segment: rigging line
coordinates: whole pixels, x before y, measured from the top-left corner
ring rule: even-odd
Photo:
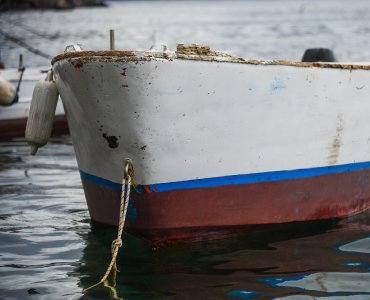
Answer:
[[[39,37],[44,38],[49,40],[53,40],[60,36],[59,35],[58,33],[53,35],[48,34],[40,32],[25,24],[18,21],[11,20],[10,18],[4,18],[4,19],[6,22],[19,27]],[[1,21],[3,21],[2,19]]]
[[[29,45],[20,39],[16,37],[12,36],[0,29],[0,34],[4,36],[7,39],[17,44],[31,52],[46,59],[50,59],[53,57],[49,55]]]

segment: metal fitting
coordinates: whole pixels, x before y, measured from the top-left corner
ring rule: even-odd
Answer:
[[[75,45],[70,45],[66,46],[65,50],[63,51],[66,52],[71,52],[82,51],[83,49],[81,44],[73,44]]]
[[[126,178],[127,180],[130,175],[129,172],[130,168],[131,170],[133,166],[132,160],[129,158],[125,158],[124,161],[124,176],[125,180]]]

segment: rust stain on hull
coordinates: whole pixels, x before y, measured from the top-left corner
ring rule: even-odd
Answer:
[[[69,62],[77,69],[79,69],[83,67],[83,63],[79,58],[75,59],[71,58],[67,61]]]
[[[209,46],[202,46],[194,44],[188,45],[178,44],[176,53],[170,52],[133,51],[120,51],[116,50],[98,51],[85,51],[67,52],[56,56],[52,59],[51,64],[67,58],[79,58],[82,63],[91,62],[119,62],[142,61],[148,61],[158,59],[170,60],[177,59],[200,61],[226,62],[233,63],[241,63],[255,65],[276,65],[309,68],[321,68],[355,70],[370,70],[370,65],[362,64],[346,64],[336,63],[314,62],[298,62],[283,60],[263,60],[247,59],[232,55],[225,52],[211,50]]]
[[[343,126],[343,118],[341,114],[340,113],[337,117],[338,120],[336,128],[336,135],[335,135],[332,143],[330,149],[330,153],[328,157],[329,162],[328,160],[329,165],[334,165],[337,163],[340,152],[340,148],[343,143],[342,142],[341,138],[344,127]]]

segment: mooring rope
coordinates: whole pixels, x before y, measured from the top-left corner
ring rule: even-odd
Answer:
[[[10,18],[5,17],[7,16],[2,15],[2,21],[6,22],[23,29],[25,31],[37,36],[38,37],[46,39],[52,41],[50,40],[54,40],[60,36],[60,35],[58,31],[56,34],[50,34],[42,32],[39,31],[34,28],[27,25],[23,23],[19,20],[13,20]]]
[[[35,53],[34,54],[47,59],[51,59],[53,57],[48,54],[38,49],[33,47],[25,42],[21,39],[17,37],[11,35],[4,31],[0,29],[0,35],[4,36],[6,39],[14,43],[15,43],[33,53]]]
[[[99,282],[85,289],[84,292],[85,292],[97,286],[106,281],[113,268],[114,271],[118,271],[117,267],[116,260],[119,250],[123,243],[122,238],[123,229],[127,213],[128,205],[129,203],[130,191],[133,175],[134,177],[134,170],[133,165],[131,159],[125,159],[124,166],[124,175],[122,181],[121,201],[120,206],[120,212],[117,239],[113,240],[112,245],[112,258],[106,272],[102,278]]]

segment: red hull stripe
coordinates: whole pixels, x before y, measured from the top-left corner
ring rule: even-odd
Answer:
[[[295,179],[275,181],[260,182],[236,185],[228,185],[206,188],[182,189],[160,192],[153,192],[133,193],[128,209],[127,230],[136,230],[138,235],[172,235],[163,231],[177,229],[170,238],[182,238],[201,235],[213,235],[211,228],[223,228],[227,231],[233,226],[281,223],[336,218],[358,213],[370,207],[370,185],[367,181],[370,177],[370,167],[368,169]],[[120,191],[113,189],[82,179],[91,218],[98,222],[116,225],[119,219]]]
[[[356,163],[322,167],[302,169],[278,171],[235,175],[226,176],[183,181],[164,183],[152,184],[145,186],[138,185],[139,191],[147,191],[148,189],[151,191],[162,192],[180,189],[188,189],[214,187],[229,185],[237,185],[250,183],[269,182],[293,179],[306,178],[317,176],[361,170],[370,168],[370,162],[363,162],[359,163]],[[80,170],[81,178],[90,182],[119,191],[121,190],[121,184],[84,172]]]

